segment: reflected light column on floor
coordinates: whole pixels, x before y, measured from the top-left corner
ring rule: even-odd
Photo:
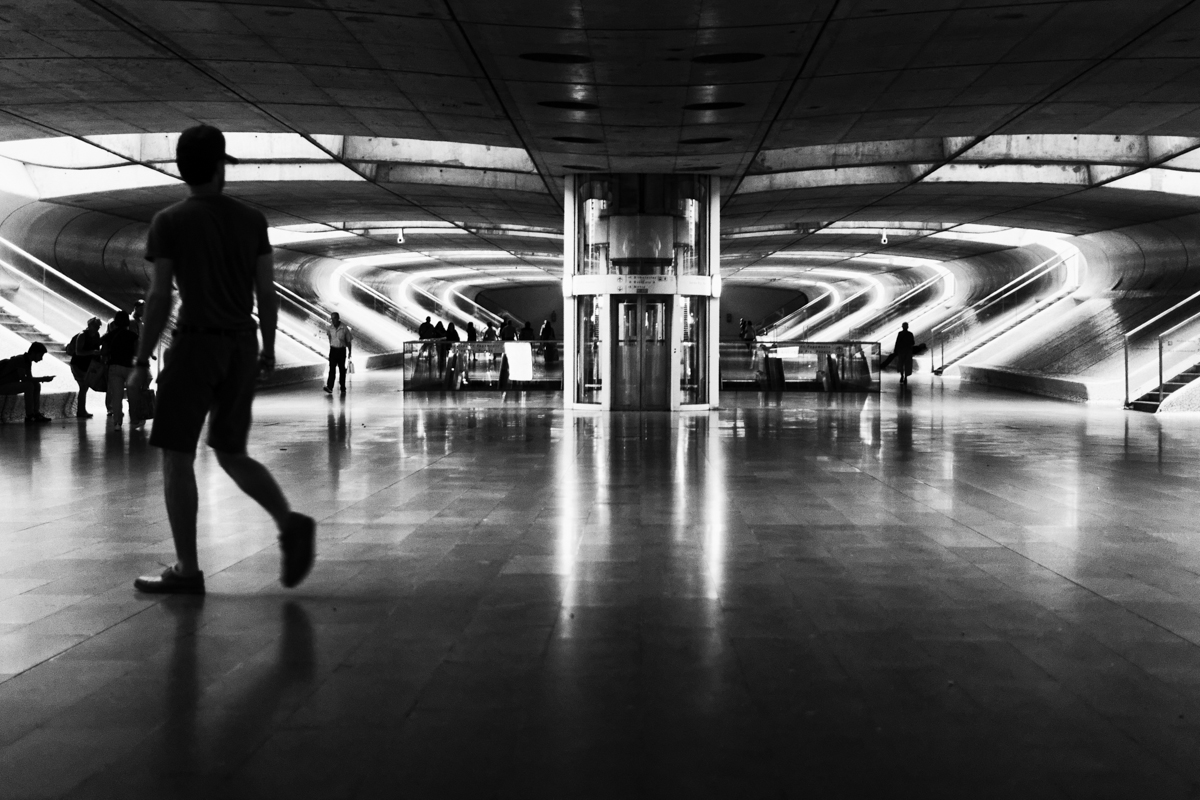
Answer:
[[[696,418],[695,422],[706,430],[705,444],[704,483],[705,539],[704,543],[706,564],[705,579],[706,596],[712,599],[718,599],[724,587],[728,531],[726,513],[728,498],[726,482],[727,470],[720,434],[719,413],[713,410],[703,418]]]

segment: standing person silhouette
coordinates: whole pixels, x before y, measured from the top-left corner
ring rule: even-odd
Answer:
[[[342,323],[338,312],[331,312],[331,322],[325,329],[329,344],[329,352],[328,359],[329,369],[327,381],[323,388],[327,394],[332,394],[336,376],[340,381],[340,392],[343,396],[346,392],[347,358],[352,357],[353,337],[351,329],[346,325]]]
[[[76,417],[83,420],[94,416],[86,410],[86,401],[89,388],[86,382],[86,372],[92,360],[100,355],[101,337],[99,332],[102,322],[99,318],[93,317],[88,320],[86,328],[73,338],[74,347],[69,364],[73,376],[78,386]]]
[[[238,162],[226,154],[224,135],[215,127],[200,125],[184,130],[177,143],[176,161],[191,196],[155,214],[147,238],[146,259],[154,264],[144,323],[129,385],[139,389],[149,384],[149,358],[168,321],[172,303],[172,280],[178,284],[181,305],[169,355],[158,381],[158,407],[150,442],[163,450],[164,495],[178,561],[160,574],[138,577],[134,587],[141,592],[203,594],[206,589],[196,550],[198,494],[194,469],[195,449],[207,417],[209,443],[219,464],[241,490],[258,502],[276,521],[282,553],[281,583],[290,588],[301,582],[311,569],[315,547],[315,524],[312,518],[294,512],[270,472],[246,453],[256,379],[261,371],[268,375],[275,367],[274,348],[278,309],[272,251],[263,214],[223,194],[226,164]],[[252,312],[256,294],[262,339],[261,353]]]
[[[556,340],[557,336],[556,332],[550,320],[546,319],[540,332],[540,339],[547,344],[544,345],[544,352],[545,364],[550,365],[557,364],[558,360],[558,352]]]
[[[912,373],[913,359],[913,352],[915,345],[915,337],[909,330],[909,326],[906,321],[902,326],[902,330],[898,332],[893,350],[893,354],[898,361],[898,366],[901,375],[900,384],[906,384],[908,376]]]

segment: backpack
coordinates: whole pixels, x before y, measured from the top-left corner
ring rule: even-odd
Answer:
[[[77,340],[81,334],[78,333],[74,336],[73,336],[65,348],[65,353],[69,356],[73,357],[77,355]]]

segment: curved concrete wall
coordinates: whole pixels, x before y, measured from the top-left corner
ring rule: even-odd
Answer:
[[[374,298],[341,282],[334,288],[335,273],[344,265],[342,261],[331,258],[298,253],[284,249],[275,248],[276,281],[327,313],[335,311],[354,329],[357,347],[367,353],[384,353],[399,350],[403,342],[416,339],[415,331],[402,321],[397,320],[385,306],[380,305],[380,311],[373,310]],[[393,274],[383,270],[363,270],[355,272],[354,277],[366,283],[363,272],[369,278]],[[376,289],[387,295],[386,291]]]
[[[128,307],[144,294],[150,283],[148,266],[143,258],[147,224],[106,214],[5,195],[0,197],[0,235],[120,307]]]
[[[1036,391],[1039,379],[1078,381],[1086,390],[1067,394],[1074,397],[1113,397],[1123,385],[1123,334],[1200,290],[1200,214],[1080,237],[1072,240],[1082,254],[1079,289],[1071,298],[1001,337],[1006,346],[986,348],[987,357],[971,365],[974,379],[994,380],[997,376],[1017,376],[1006,385]],[[40,202],[0,192],[0,234],[122,308],[144,293],[151,276],[142,256],[147,224],[103,213]],[[411,322],[382,307],[372,311],[373,298],[358,289],[331,290],[332,275],[343,262],[277,249],[278,281],[328,311],[336,308],[360,332],[366,351],[394,350],[398,342],[412,338]],[[1035,246],[1000,251],[944,264],[956,277],[956,295],[947,305],[936,292],[923,293],[913,304],[887,309],[869,324],[878,328],[920,313],[913,326],[919,341],[930,341],[933,327],[1047,259],[1050,250]],[[1055,271],[1024,288],[1016,300],[1030,303],[1059,287],[1063,272]],[[388,297],[403,273],[365,269],[356,276]],[[1139,340],[1145,341],[1200,309],[1196,301],[1151,325]],[[916,284],[909,279],[885,280],[892,298]],[[1137,355],[1135,368],[1145,370],[1147,355]],[[975,322],[986,324],[986,311]]]
[[[1181,218],[1077,237],[1072,240],[1087,260],[1087,269],[1081,283],[1081,292],[1094,296],[1118,296],[1129,299],[1142,292],[1153,292],[1163,296],[1182,293],[1189,294],[1200,287],[1200,215],[1189,215]]]
[[[917,269],[877,277],[889,279],[884,282],[889,294],[889,302],[866,323],[858,323],[859,330],[852,338],[874,339],[897,328],[900,322],[908,321],[917,341],[933,345],[939,336],[933,330],[963,309],[981,300],[1053,256],[1053,252],[1043,246],[999,250],[969,258],[941,263],[953,276],[955,288],[952,298],[947,302],[942,302],[943,290],[940,284],[935,284],[901,304],[894,300],[936,274],[930,269]],[[1024,303],[1057,287],[1064,279],[1057,270],[1034,281],[1014,294],[1013,303]],[[972,316],[961,327],[967,334],[1003,312],[997,306]],[[885,349],[891,342],[884,342]]]
[[[1200,289],[1200,214],[1176,219],[1072,238],[1084,258],[1079,289],[1068,303],[1039,319],[1036,330],[1023,326],[1017,343],[964,371],[967,378],[1070,399],[1115,402],[1124,398],[1124,335],[1167,311],[1164,316],[1130,339],[1133,395],[1140,394],[1138,387],[1152,381],[1156,385],[1157,365],[1155,340],[1158,334],[1200,310],[1200,300],[1171,311],[1175,306]]]

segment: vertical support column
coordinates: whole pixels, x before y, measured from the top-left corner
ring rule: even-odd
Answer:
[[[669,407],[671,411],[677,411],[681,409],[682,403],[681,381],[682,369],[681,358],[683,329],[685,324],[682,316],[685,312],[682,295],[677,294],[671,297],[668,305],[670,317],[669,336],[669,384],[671,388],[669,396]]]
[[[573,287],[573,277],[577,271],[576,264],[578,252],[577,209],[576,198],[576,175],[567,175],[565,179],[562,289],[563,293],[563,313],[561,326],[563,334],[563,402],[566,409],[574,408],[576,404],[578,383],[576,369],[577,313]]]
[[[709,212],[708,243],[711,284],[709,308],[708,343],[709,365],[707,382],[710,408],[719,408],[720,378],[719,334],[721,319],[720,297],[721,293],[720,210],[721,199],[720,180],[719,176],[712,176],[709,190]]]
[[[611,293],[598,295],[596,300],[599,322],[602,332],[600,336],[599,357],[600,373],[602,377],[602,384],[600,394],[600,409],[607,411],[612,409],[613,384],[612,375],[613,356],[612,347],[614,336],[611,326],[613,311],[611,303]]]

